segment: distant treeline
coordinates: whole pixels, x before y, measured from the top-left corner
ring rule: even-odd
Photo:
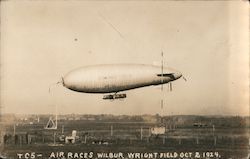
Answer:
[[[222,127],[234,128],[241,127],[249,127],[249,117],[237,116],[208,116],[186,115],[182,115],[160,116],[159,114],[153,115],[120,115],[102,114],[98,115],[82,114],[69,114],[65,115],[57,115],[58,122],[73,122],[77,121],[96,122],[135,122],[158,123],[163,123],[169,125],[173,125],[179,127],[217,127],[215,128]],[[55,115],[50,114],[42,115],[26,115],[4,114],[1,118],[2,123],[7,124],[14,124],[12,123],[21,124],[27,124],[46,123],[51,116],[55,119]]]

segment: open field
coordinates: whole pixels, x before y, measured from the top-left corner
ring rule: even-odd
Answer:
[[[6,125],[3,140],[4,140],[3,153],[8,155],[8,158],[17,158],[18,153],[22,154],[34,152],[37,154],[42,154],[42,157],[38,156],[35,158],[49,158],[52,152],[64,152],[66,155],[68,152],[77,153],[84,152],[86,153],[93,152],[94,154],[93,158],[99,158],[96,153],[104,152],[105,153],[115,153],[122,152],[125,158],[129,158],[128,153],[138,152],[141,153],[151,153],[155,152],[160,153],[177,153],[179,156],[181,152],[193,153],[198,152],[203,155],[201,158],[247,158],[249,150],[249,129],[245,124],[238,127],[234,127],[230,128],[230,125],[225,124],[214,126],[216,124],[211,123],[211,119],[209,118],[210,123],[197,126],[193,124],[173,122],[169,119],[160,124],[166,126],[166,132],[163,134],[155,135],[151,133],[150,129],[161,125],[157,122],[153,122],[133,121],[129,120],[125,121],[118,121],[114,119],[106,121],[94,120],[89,121],[83,120],[58,120],[58,130],[47,130],[43,128],[46,124],[46,120],[35,123],[19,122],[13,128],[12,124]],[[67,136],[71,136],[72,130],[76,130],[77,138],[75,143],[67,143],[60,138]],[[194,158],[194,156],[187,156],[183,158]],[[207,156],[205,152],[211,152],[211,154]],[[171,158],[170,156],[163,156],[162,158]],[[171,156],[174,158],[181,158],[180,156],[176,157]],[[142,156],[139,158],[146,158],[148,157]],[[201,123],[207,123],[209,122],[204,121]],[[76,156],[72,158],[78,158]],[[113,158],[109,156],[108,158]]]

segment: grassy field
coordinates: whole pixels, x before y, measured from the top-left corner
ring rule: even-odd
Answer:
[[[35,157],[47,159],[52,152],[57,152],[61,151],[67,154],[69,152],[77,153],[84,152],[94,152],[95,155],[100,152],[110,153],[123,153],[125,158],[128,158],[127,153],[137,152],[142,153],[148,153],[152,152],[163,153],[177,153],[178,155],[182,152],[193,153],[198,152],[203,155],[207,152],[216,153],[218,152],[219,156],[202,156],[199,158],[234,158],[236,159],[247,158],[249,151],[249,140],[248,129],[243,127],[239,128],[219,127],[214,128],[210,126],[203,127],[181,126],[175,126],[175,128],[170,130],[168,129],[164,135],[152,135],[150,132],[150,128],[156,126],[156,123],[136,122],[118,122],[84,121],[78,120],[80,121],[58,121],[59,128],[56,130],[45,130],[43,126],[47,123],[25,124],[18,124],[15,128],[15,138],[13,135],[13,125],[10,125],[5,128],[5,142],[2,152],[8,156],[8,158],[17,158],[18,153],[22,154],[34,152],[37,154],[43,154],[42,157]],[[65,144],[65,142],[59,140],[59,137],[63,135],[67,136],[71,134],[72,130],[76,130],[79,137],[75,144]],[[188,158],[194,158],[194,156],[189,156]],[[62,125],[64,129],[62,133]],[[30,141],[26,141],[28,137]],[[162,158],[170,158],[166,156]],[[181,158],[180,155],[176,158]],[[98,158],[96,155],[94,158]]]

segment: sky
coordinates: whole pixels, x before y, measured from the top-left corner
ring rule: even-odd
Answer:
[[[122,114],[133,115],[149,114],[178,115],[249,115],[249,38],[248,33],[249,23],[248,1],[238,1],[59,1],[24,1],[1,1],[1,88],[1,105],[3,113],[32,114],[39,114],[54,113],[56,106],[59,114],[113,114],[118,115]],[[102,99],[103,94],[92,94],[73,92],[59,85],[52,87],[50,94],[48,90],[50,86],[71,70],[78,67],[99,64],[131,63],[152,64],[161,63],[161,51],[164,51],[164,65],[177,69],[185,76],[187,82],[181,79],[173,82],[173,92],[169,91],[165,84],[163,93],[158,86],[148,87],[126,91],[127,98],[123,100],[107,101]],[[160,108],[162,98],[164,102],[164,109]]]

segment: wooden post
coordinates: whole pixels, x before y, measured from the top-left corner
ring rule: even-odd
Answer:
[[[21,147],[22,145],[22,135],[20,135],[19,141],[21,142],[19,143]]]
[[[16,124],[14,124],[13,133],[14,138],[16,134]]]
[[[232,145],[234,146],[234,137],[231,137],[232,141]]]
[[[84,140],[85,145],[87,142],[87,137],[85,133]]]
[[[213,134],[214,137],[215,128],[214,124],[212,128]]]
[[[151,136],[151,129],[149,127],[148,132],[148,136]]]
[[[111,125],[111,130],[110,135],[113,136],[113,125]]]
[[[45,138],[43,134],[42,139],[43,143],[45,143]]]
[[[214,138],[214,146],[216,146],[217,142],[217,138],[215,136]]]
[[[142,141],[143,135],[142,132],[143,134],[142,130],[143,131],[141,126],[140,131],[140,138]]]
[[[62,134],[64,134],[64,125],[62,125]]]
[[[54,132],[53,137],[53,143],[55,146],[55,142],[56,132]]]
[[[27,136],[28,140],[28,145],[31,144],[31,139],[30,135]]]

